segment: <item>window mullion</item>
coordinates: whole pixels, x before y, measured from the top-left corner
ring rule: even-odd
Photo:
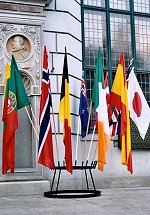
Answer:
[[[107,44],[108,60],[108,68],[109,84],[112,85],[112,72],[111,67],[112,69],[111,58],[111,44],[110,40],[111,41],[110,26],[110,19],[109,4],[109,0],[105,0],[106,10],[106,32],[107,38],[106,36],[107,40]],[[111,87],[110,85],[109,87]]]
[[[130,18],[131,34],[131,38],[132,50],[132,55],[134,59],[135,72],[137,70],[136,59],[136,48],[135,33],[135,27],[134,12],[134,0],[130,0],[130,9],[131,13]]]

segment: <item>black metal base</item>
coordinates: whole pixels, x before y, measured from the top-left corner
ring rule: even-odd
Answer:
[[[88,198],[101,196],[101,191],[95,190],[59,190],[57,191],[52,191],[44,192],[44,197],[53,198]]]
[[[87,190],[58,190],[59,183],[60,179],[61,172],[62,170],[66,170],[66,168],[65,163],[62,167],[58,161],[58,166],[55,166],[54,171],[54,173],[51,187],[50,191],[46,192],[44,192],[44,197],[53,198],[83,198],[96,197],[101,195],[101,191],[96,190],[96,189],[94,181],[92,174],[92,169],[95,169],[97,164],[97,161],[92,161],[92,162],[89,166],[87,160],[85,166],[83,161],[81,165],[77,165],[77,161],[73,167],[73,170],[81,170],[85,172],[85,176],[87,188]],[[93,186],[93,190],[90,190],[89,187],[88,179],[87,174],[87,170],[89,170],[90,175]],[[56,189],[54,192],[53,188],[56,174],[57,169],[58,171],[58,177],[56,185]]]

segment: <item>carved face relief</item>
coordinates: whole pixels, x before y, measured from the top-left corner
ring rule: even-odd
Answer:
[[[17,34],[18,35],[14,35],[8,39],[6,46],[6,48],[9,54],[12,55],[12,53],[17,61],[22,61],[27,59],[28,58],[31,51],[31,46],[29,41],[25,36]]]

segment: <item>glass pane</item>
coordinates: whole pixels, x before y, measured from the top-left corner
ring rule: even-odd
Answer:
[[[104,7],[105,5],[105,0],[84,0],[84,4],[87,5],[96,6],[100,7]]]
[[[110,0],[110,8],[118,9],[125,10],[129,10],[129,0]]]
[[[85,82],[86,86],[87,98],[88,100],[91,99],[93,86],[94,75],[94,71],[88,71],[90,70],[86,71],[86,78]]]
[[[150,70],[150,20],[149,18],[135,17],[135,30],[136,46],[136,50],[137,68],[139,69],[146,70]]]
[[[139,12],[150,13],[150,1],[148,0],[134,0],[134,11]]]
[[[84,28],[85,46],[85,66],[95,66],[96,64],[96,62],[98,47],[100,47],[103,59],[103,66],[107,67],[107,54],[106,35],[106,24],[105,13],[101,12],[91,11],[85,11],[84,18]]]
[[[128,15],[116,14],[111,14],[110,19],[111,37],[111,46],[112,54],[111,52],[112,66],[114,68],[116,68],[118,65],[119,60],[121,52],[123,51],[125,55],[125,63],[127,68],[132,57],[131,46],[131,39],[130,22],[130,18]]]

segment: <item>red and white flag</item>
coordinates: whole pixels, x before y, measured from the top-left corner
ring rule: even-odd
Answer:
[[[150,120],[150,109],[148,104],[144,96],[134,72],[134,66],[129,76],[128,86],[128,90],[129,104],[130,116],[133,121],[136,125],[139,131],[141,137],[144,139],[149,126]]]
[[[104,86],[106,94],[106,98],[108,110],[108,119],[109,123],[110,135],[112,137],[118,135],[120,131],[120,125],[119,120],[120,116],[119,112],[115,107],[113,111],[112,112],[112,108],[109,104],[110,95],[109,86],[108,76],[108,72],[106,72],[104,83]]]
[[[109,100],[110,96],[109,87],[108,74],[108,73],[107,71],[105,77],[104,82],[104,86],[106,94],[106,98],[108,109],[108,121],[112,120],[111,119],[112,111],[111,110],[111,106],[109,104]]]

